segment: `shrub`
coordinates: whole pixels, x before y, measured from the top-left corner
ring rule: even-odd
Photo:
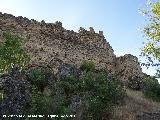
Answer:
[[[88,72],[89,71],[94,71],[95,69],[95,65],[93,61],[83,61],[81,66],[80,67],[81,70],[84,71]]]
[[[112,109],[112,107],[122,102],[124,95],[124,90],[122,86],[118,80],[111,76],[108,76],[107,72],[101,71],[97,72],[94,68],[92,63],[91,67],[82,67],[85,68],[82,74],[77,78],[77,77],[73,75],[69,76],[69,75],[65,76],[60,79],[56,79],[58,80],[54,83],[54,93],[51,95],[45,95],[43,91],[45,86],[48,84],[48,80],[50,73],[50,71],[44,67],[40,67],[33,69],[28,73],[28,77],[32,84],[32,100],[30,104],[31,105],[26,106],[23,113],[26,114],[35,114],[50,115],[54,113],[54,114],[59,115],[75,115],[80,118],[85,120],[102,120],[103,118],[103,114],[106,112],[110,112]],[[68,117],[61,118],[59,117],[54,119],[63,120],[69,120],[73,118],[66,118]],[[41,119],[49,119],[47,116],[46,117]]]
[[[111,110],[114,105],[118,104],[123,100],[124,92],[123,87],[121,86],[119,81],[113,78],[108,76],[105,72],[96,73],[92,72],[86,72],[82,77],[80,81],[81,82],[79,87],[82,88],[79,90],[83,93],[85,93],[84,96],[86,96],[82,99],[84,99],[84,106],[86,106],[86,117],[89,117],[96,120],[98,119],[102,119],[102,117],[103,113]]]
[[[37,89],[38,88],[33,85],[32,88],[32,100],[29,107],[28,105],[24,110],[24,114],[31,115],[44,115],[44,117],[40,118],[37,119],[40,120],[45,120],[43,119],[51,120],[48,117],[48,115],[52,115],[53,114],[55,110],[54,110],[55,108],[53,103],[54,103],[53,99],[54,100],[51,96],[48,96],[44,94]],[[30,118],[34,120],[36,118]]]
[[[160,102],[160,85],[156,85],[154,86],[149,88],[145,93],[146,96],[153,99],[155,101]]]
[[[74,109],[69,109],[72,111],[70,112],[76,111],[76,115],[78,114],[80,108],[82,107],[83,109],[81,118],[89,120],[89,119],[100,120],[101,120],[104,112],[112,110],[112,107],[122,102],[124,95],[125,92],[122,86],[118,80],[110,76],[108,76],[106,72],[96,72],[92,70],[94,70],[93,68],[95,67],[90,67],[90,65],[86,64],[83,63],[81,69],[83,68],[84,71],[83,72],[79,80],[72,76],[61,79],[58,84],[60,85],[60,87],[64,93],[66,101],[66,107],[64,108],[68,109],[68,106],[73,106]],[[76,98],[77,100],[75,104],[73,101],[73,100],[74,96],[78,96]],[[96,66],[92,64],[91,64],[91,66]]]
[[[22,45],[26,42],[22,38],[16,35],[13,35],[9,33],[3,33],[4,43],[0,45],[0,73],[8,72],[13,66],[14,65],[18,65],[20,67],[25,67],[28,63],[30,59],[29,55],[26,52],[23,48]]]
[[[149,98],[150,98],[155,101],[160,102],[160,83],[159,85],[158,80],[154,79],[156,78],[147,77],[146,76],[145,81],[147,85],[147,89],[144,91],[144,95]]]
[[[31,80],[31,84],[38,88],[39,91],[43,92],[44,89],[48,84],[49,75],[51,74],[50,71],[47,71],[49,70],[43,67],[38,67],[36,68],[35,68],[30,71],[29,70],[28,78],[30,82]]]
[[[45,94],[44,89],[45,86],[49,87],[49,80],[52,73],[51,73],[50,69],[49,69],[44,66],[42,67],[37,67],[28,71],[28,78],[30,82],[31,80],[32,86],[32,101],[29,107],[25,109],[25,113],[27,114],[44,115],[46,116],[40,119],[45,119],[49,120],[48,115],[53,115],[53,113],[56,115],[66,115],[66,114],[70,115],[70,111],[68,107],[66,105],[68,101],[67,100],[63,94],[60,93],[64,91],[59,90],[61,86],[58,85],[60,85],[58,81],[54,85],[54,93],[49,95]],[[60,118],[59,116],[58,120],[67,120],[67,118]]]

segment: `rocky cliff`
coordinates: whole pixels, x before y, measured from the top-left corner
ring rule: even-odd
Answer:
[[[45,21],[38,22],[38,21],[32,19],[30,20],[22,16],[16,17],[12,15],[4,13],[4,14],[0,12],[0,35],[2,35],[2,32],[10,32],[18,35],[26,39],[27,41],[24,47],[31,55],[31,64],[47,64],[51,66],[56,73],[56,71],[60,64],[64,63],[68,63],[75,64],[78,68],[83,60],[91,60],[95,62],[97,69],[107,69],[110,73],[115,74],[122,80],[127,80],[129,77],[134,75],[139,76],[143,76],[141,68],[136,61],[139,61],[135,56],[129,55],[125,55],[120,57],[116,57],[112,48],[105,38],[102,31],[100,31],[97,34],[91,26],[88,31],[83,28],[79,29],[78,33],[71,30],[67,30],[62,27],[62,22],[50,23],[45,23]],[[0,37],[0,41],[2,42],[4,38]]]

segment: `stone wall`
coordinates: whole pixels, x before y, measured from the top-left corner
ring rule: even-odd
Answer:
[[[26,39],[27,41],[24,47],[30,54],[32,56],[31,63],[42,64],[49,64],[53,69],[56,73],[58,66],[62,63],[68,63],[75,64],[78,68],[79,66],[83,60],[91,60],[95,62],[96,64],[96,68],[98,69],[102,69],[102,68],[106,69],[112,73],[114,73],[112,74],[118,73],[124,69],[129,69],[125,70],[124,74],[128,74],[126,71],[131,72],[130,75],[135,70],[141,74],[142,74],[140,67],[137,63],[131,62],[129,62],[133,60],[128,59],[128,58],[122,61],[120,60],[124,57],[116,58],[116,57],[112,48],[105,38],[102,31],[100,31],[97,34],[91,26],[88,31],[83,28],[80,28],[78,32],[78,33],[71,30],[66,30],[66,29],[62,27],[62,23],[61,22],[51,23],[45,23],[45,21],[38,22],[38,21],[31,19],[30,21],[28,18],[22,17],[15,17],[12,15],[4,13],[3,15],[0,11],[0,34],[3,32],[10,32],[14,34],[17,34],[22,37]],[[123,79],[128,79],[122,75],[118,75]],[[0,42],[4,39],[0,38]],[[125,67],[126,62],[128,67]],[[137,69],[132,67],[137,66]],[[128,56],[124,56],[125,59]],[[130,70],[133,68],[134,70]]]
[[[116,74],[118,77],[119,78],[123,80],[128,80],[128,78],[132,76],[137,76],[142,77],[145,75],[142,73],[142,69],[138,63],[138,59],[137,57],[130,54],[126,54],[126,55],[119,57],[116,58]]]

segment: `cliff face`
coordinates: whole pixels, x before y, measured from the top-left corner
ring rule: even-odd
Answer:
[[[75,64],[78,68],[83,60],[91,60],[95,62],[97,69],[106,69],[112,73],[118,75],[122,79],[127,80],[127,78],[133,74],[143,75],[142,71],[139,65],[133,60],[136,57],[130,58],[128,55],[117,58],[116,57],[112,48],[103,36],[103,32],[99,30],[99,33],[95,33],[94,29],[92,28],[88,31],[82,28],[79,29],[78,33],[71,30],[67,30],[62,27],[62,22],[50,23],[45,23],[44,21],[38,22],[32,19],[30,20],[24,17],[15,17],[9,14],[2,14],[0,11],[0,33],[5,32],[10,32],[18,35],[28,40],[24,46],[24,48],[31,54],[31,63],[42,64],[49,64],[53,69],[56,73],[58,66],[62,63],[68,63]],[[4,39],[0,38],[0,42]]]

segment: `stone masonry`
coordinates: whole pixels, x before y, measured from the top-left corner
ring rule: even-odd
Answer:
[[[137,58],[131,55],[125,55],[117,58],[112,48],[105,38],[102,31],[100,31],[97,34],[91,26],[88,31],[83,28],[79,29],[78,33],[71,30],[67,30],[63,28],[61,22],[50,23],[46,23],[42,20],[41,22],[31,19],[31,20],[22,16],[16,17],[12,15],[4,13],[4,14],[0,12],[0,43],[3,42],[3,38],[1,36],[3,32],[10,32],[18,35],[22,37],[27,40],[27,41],[24,47],[31,56],[31,64],[47,64],[52,67],[55,73],[60,64],[64,63],[73,64],[79,67],[83,60],[91,60],[95,62],[97,69],[107,69],[110,73],[115,74],[121,79],[126,80],[129,78],[127,77],[134,75],[143,76],[141,68],[135,60],[139,60]]]

